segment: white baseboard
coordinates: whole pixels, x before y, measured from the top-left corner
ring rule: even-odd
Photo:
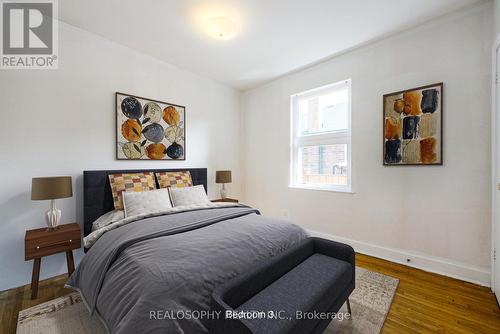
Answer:
[[[408,252],[403,250],[385,247],[364,242],[327,234],[312,230],[307,230],[311,236],[319,237],[348,244],[353,247],[355,251],[364,254],[387,260],[393,262],[402,264],[426,271],[435,273],[488,287],[491,285],[491,275],[490,271],[486,269],[452,261],[446,259]],[[410,259],[409,263],[406,259]]]

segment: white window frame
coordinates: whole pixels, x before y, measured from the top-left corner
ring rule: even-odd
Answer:
[[[294,188],[352,193],[352,161],[351,157],[352,145],[351,100],[351,79],[347,79],[335,83],[323,86],[290,96],[291,114],[291,135],[290,146],[291,150],[290,169],[290,182],[289,187]],[[299,133],[299,114],[298,101],[304,97],[320,95],[325,92],[334,90],[347,85],[348,90],[348,130],[324,132],[303,135]],[[317,184],[307,184],[298,182],[299,178],[298,153],[300,147],[322,145],[331,145],[334,144],[347,144],[347,185]]]

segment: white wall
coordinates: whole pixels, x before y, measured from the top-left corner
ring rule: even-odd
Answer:
[[[243,159],[244,199],[267,215],[279,217],[285,216],[309,229],[337,239],[350,242],[359,250],[403,262],[410,257],[412,265],[489,285],[490,257],[490,96],[491,51],[493,26],[492,3],[487,3],[464,11],[452,14],[430,23],[336,57],[323,63],[286,76],[259,88],[246,92],[243,96],[242,105],[244,109],[244,155]],[[289,189],[290,95],[352,77],[352,150],[354,194],[309,190]],[[382,162],[382,94],[443,81],[444,84],[444,167],[383,167]]]
[[[493,3],[494,9],[493,7],[494,15],[495,37],[499,35],[497,34],[500,34],[500,0],[494,0]]]
[[[209,191],[212,198],[216,197],[218,189],[214,182],[216,169],[232,169],[234,182],[229,189],[231,195],[239,196],[241,179],[239,165],[240,92],[195,75],[73,27],[60,23],[59,70],[0,70],[0,176],[0,290],[25,284],[31,281],[32,261],[24,262],[24,230],[45,226],[44,215],[50,202],[31,202],[30,197],[31,177],[38,176],[72,175],[74,184],[74,197],[57,201],[63,212],[63,222],[83,221],[82,170],[91,169],[207,167],[209,174]],[[146,162],[115,161],[115,128],[114,95],[116,91],[124,92],[187,106],[187,160],[167,162],[152,161]],[[42,259],[41,279],[66,272],[65,256],[60,254]],[[78,252],[76,260],[80,259],[82,253]]]

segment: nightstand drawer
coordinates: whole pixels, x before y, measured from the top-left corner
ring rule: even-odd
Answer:
[[[81,248],[81,237],[79,228],[77,224],[68,224],[66,225],[62,225],[54,230],[41,229],[28,231],[25,238],[25,260],[28,260],[71,250]]]
[[[70,250],[77,249],[81,247],[81,241],[79,236],[74,239],[68,239],[56,241],[49,241],[45,242],[35,241],[27,241],[25,247],[25,260],[28,260],[62,252]]]

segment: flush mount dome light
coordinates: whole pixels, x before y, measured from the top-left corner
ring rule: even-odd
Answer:
[[[207,21],[206,29],[207,27],[207,32],[212,38],[220,40],[228,40],[232,38],[237,34],[238,30],[236,23],[229,19],[224,17],[213,17]]]

